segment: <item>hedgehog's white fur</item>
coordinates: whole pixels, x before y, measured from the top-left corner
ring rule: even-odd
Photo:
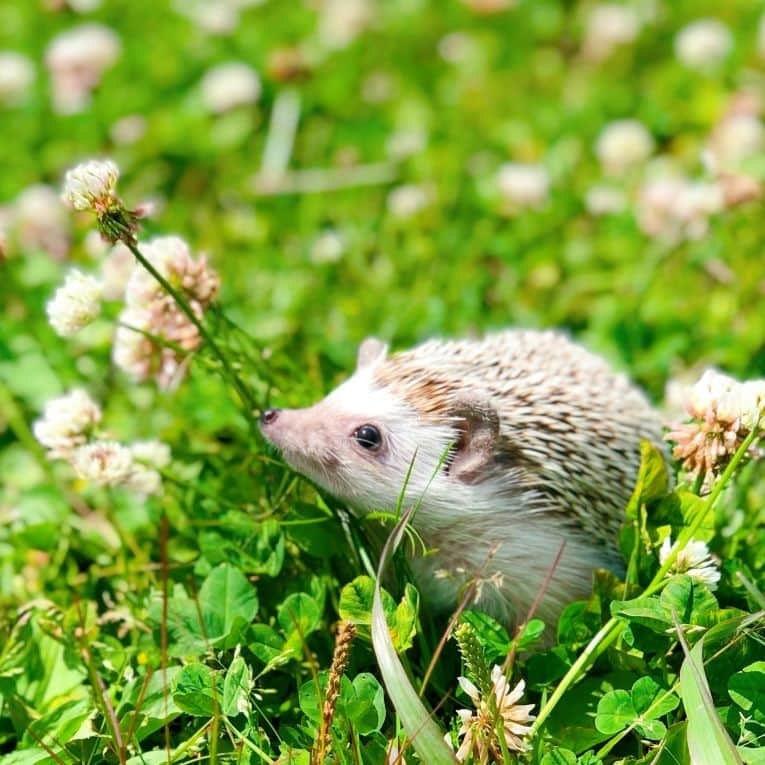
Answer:
[[[558,333],[510,330],[475,341],[433,341],[388,358],[381,343],[369,340],[361,347],[357,372],[316,405],[303,410],[283,410],[262,429],[291,465],[360,511],[393,510],[412,465],[404,497],[405,506],[422,501],[413,524],[437,554],[412,562],[421,590],[428,601],[453,608],[459,588],[471,577],[501,572],[505,583],[500,590],[484,587],[485,605],[505,621],[525,614],[565,540],[564,553],[537,613],[552,622],[568,600],[588,594],[593,568],[618,566],[615,550],[616,532],[639,465],[639,438],[660,439],[657,417],[644,397],[600,359]],[[384,448],[374,453],[360,447],[352,435],[363,424],[372,424],[382,432]],[[487,565],[489,549],[501,545]],[[441,568],[451,574],[444,579],[435,575]]]

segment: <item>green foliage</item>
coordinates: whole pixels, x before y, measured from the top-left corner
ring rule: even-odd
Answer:
[[[0,60],[0,619],[0,765],[309,764],[323,716],[337,620],[352,622],[359,630],[337,690],[327,763],[382,765],[395,738],[408,763],[452,762],[442,736],[458,741],[456,711],[472,704],[455,690],[461,662],[453,640],[441,640],[450,614],[436,613],[395,555],[383,589],[371,574],[395,507],[361,519],[286,468],[258,435],[257,417],[264,407],[309,405],[352,370],[358,342],[375,334],[401,349],[432,335],[464,335],[506,326],[562,327],[638,381],[658,404],[667,381],[713,364],[745,379],[765,376],[761,197],[705,216],[693,235],[665,238],[648,235],[639,209],[642,186],[662,162],[699,183],[714,180],[708,151],[725,116],[749,108],[763,87],[759,4],[750,0],[620,4],[641,16],[636,37],[600,61],[587,52],[588,19],[596,3],[527,0],[489,15],[482,0],[379,0],[346,45],[326,41],[327,9],[355,2],[45,1],[0,1],[0,48],[28,56],[36,75],[18,103],[6,97],[8,66]],[[765,762],[765,476],[761,459],[740,466],[713,507],[658,447],[643,443],[641,468],[618,535],[624,567],[594,573],[592,596],[569,604],[556,623],[506,624],[469,602],[454,626],[473,659],[466,672],[485,692],[488,669],[512,656],[512,679],[526,681],[522,699],[541,720],[524,754],[506,753],[504,765],[679,765]],[[36,207],[23,216],[23,192],[38,183],[58,191],[65,170],[84,157],[108,155],[121,166],[119,192],[129,206],[158,199],[158,214],[143,221],[140,240],[177,231],[221,273],[221,296],[204,321],[230,368],[206,344],[192,353],[169,388],[131,381],[111,360],[120,300],[106,300],[95,322],[67,341],[53,334],[44,307],[70,266],[98,275],[106,257],[92,241],[93,218]],[[84,387],[103,406],[102,435],[126,442],[159,437],[173,449],[160,495],[148,497],[80,481],[63,461],[48,460],[30,428],[49,399],[75,387]],[[46,49],[57,34],[96,21],[119,35],[121,51],[79,113],[56,111]],[[604,125],[622,118],[639,119],[654,139],[656,162],[615,175],[604,170],[595,147]],[[200,82],[211,66],[240,59],[260,73],[258,101],[217,114],[205,108]],[[673,43],[682,26],[705,16],[721,19],[732,32],[732,53],[717,66],[695,70],[678,62]],[[715,588],[685,570],[660,571],[659,548],[691,528],[720,564],[721,580]],[[516,210],[497,191],[497,172],[507,161],[541,163],[550,175],[549,200]],[[594,213],[588,193],[603,186],[625,196],[622,210]],[[739,169],[754,183],[765,180],[765,154],[760,142]],[[222,27],[228,6],[239,20],[211,32],[190,16],[212,5]],[[397,213],[394,194],[402,185],[420,190],[424,205]],[[296,102],[294,141],[282,110]],[[524,570],[504,572],[509,589]]]

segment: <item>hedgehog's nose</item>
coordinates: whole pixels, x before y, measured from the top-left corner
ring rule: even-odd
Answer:
[[[278,417],[281,410],[277,409],[268,409],[261,414],[260,421],[261,425],[269,425],[273,423]]]

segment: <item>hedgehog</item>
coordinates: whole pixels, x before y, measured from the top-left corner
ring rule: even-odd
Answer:
[[[509,625],[524,617],[542,588],[536,615],[553,624],[567,603],[590,594],[593,569],[621,570],[617,544],[618,530],[639,469],[641,439],[661,443],[660,419],[644,395],[603,360],[558,331],[510,329],[477,339],[433,340],[390,356],[386,344],[372,337],[360,344],[355,373],[318,403],[304,409],[269,409],[261,415],[260,430],[292,467],[360,513],[395,509],[401,496],[405,506],[418,505],[412,522],[432,554],[412,558],[412,572],[425,601],[440,610],[454,608],[467,581],[490,578],[493,586],[481,587],[482,608]]]

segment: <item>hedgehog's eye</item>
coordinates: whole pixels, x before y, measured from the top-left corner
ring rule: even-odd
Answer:
[[[353,436],[357,443],[363,448],[371,451],[375,451],[379,449],[382,443],[382,437],[379,430],[376,426],[370,424],[366,424],[361,426],[354,431]]]

